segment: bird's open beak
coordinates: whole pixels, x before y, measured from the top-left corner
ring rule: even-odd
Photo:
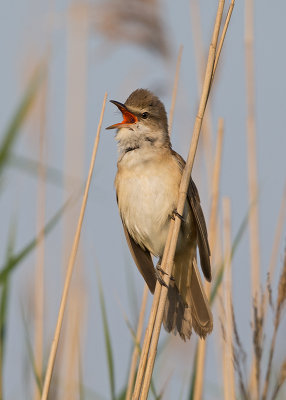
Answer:
[[[119,123],[117,123],[107,127],[106,129],[113,129],[117,128],[130,127],[130,126],[138,121],[138,119],[134,114],[129,111],[125,105],[119,102],[114,100],[110,100],[110,102],[116,105],[121,112],[123,116],[123,121]]]

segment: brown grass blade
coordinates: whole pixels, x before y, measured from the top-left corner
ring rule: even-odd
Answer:
[[[53,340],[51,348],[46,372],[41,400],[47,400],[56,354],[61,330],[64,313],[66,306],[68,293],[69,289],[76,256],[79,243],[80,236],[83,219],[87,202],[88,194],[92,176],[99,141],[99,137],[106,103],[107,92],[104,97],[101,113],[96,136],[95,138],[92,156],[86,185],[81,208],[77,227],[71,252],[67,269],[66,275],[61,301],[58,317],[57,323]]]

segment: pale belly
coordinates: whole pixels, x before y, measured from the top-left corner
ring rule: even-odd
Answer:
[[[169,224],[173,211],[177,207],[178,192],[180,180],[180,171],[172,166],[166,165],[149,163],[151,164],[143,167],[137,166],[131,169],[123,168],[120,171],[120,175],[117,175],[115,183],[117,192],[119,209],[123,221],[129,233],[139,245],[146,248],[155,256],[162,256],[168,232]]]

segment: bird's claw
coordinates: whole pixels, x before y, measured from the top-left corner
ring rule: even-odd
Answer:
[[[175,216],[176,216],[183,222],[185,222],[184,217],[180,214],[178,213],[177,209],[174,209],[172,215],[171,214],[171,219],[175,220]]]
[[[161,272],[163,275],[170,275],[162,269],[160,264],[158,263],[157,262],[156,268],[157,272],[156,275],[158,279],[158,275],[162,281],[162,279],[160,275]],[[175,280],[173,276],[170,276],[170,280],[174,281]],[[167,286],[166,283],[164,286],[168,287]],[[160,281],[159,278],[158,280]],[[163,282],[165,283],[164,280]]]

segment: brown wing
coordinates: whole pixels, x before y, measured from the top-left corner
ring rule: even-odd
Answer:
[[[188,190],[187,196],[197,225],[198,231],[198,244],[200,256],[201,266],[203,272],[205,277],[209,281],[211,281],[211,275],[210,254],[210,250],[209,246],[208,239],[207,229],[203,213],[200,203],[200,200],[197,188],[191,177],[190,184]]]
[[[152,294],[154,293],[156,282],[156,277],[154,268],[150,253],[150,252],[141,248],[133,239],[130,235],[125,225],[122,220],[125,235],[130,251],[139,271],[143,277],[149,288]]]
[[[211,281],[210,249],[208,241],[208,237],[206,224],[202,209],[200,203],[200,199],[199,194],[194,182],[191,177],[188,190],[187,197],[193,213],[196,223],[198,230],[198,244],[200,256],[201,266],[203,272],[205,277],[209,281]],[[174,151],[171,152],[176,158],[183,172],[185,166],[185,162],[183,158],[179,154]]]

